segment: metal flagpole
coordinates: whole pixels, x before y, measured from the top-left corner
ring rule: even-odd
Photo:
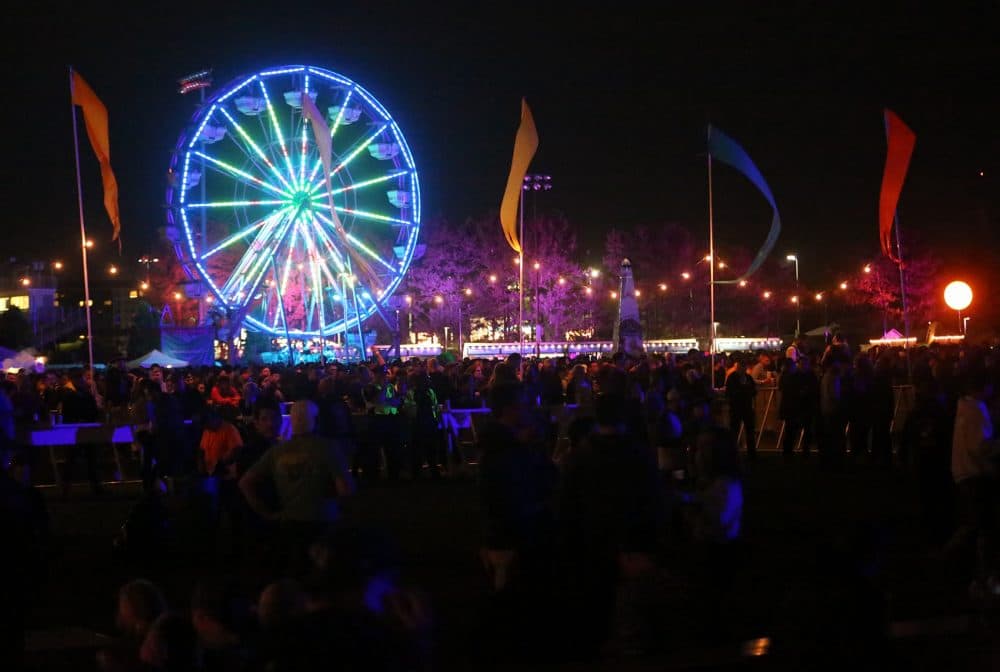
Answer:
[[[519,311],[518,316],[519,354],[522,359],[523,357],[524,334],[523,329],[524,307],[524,246],[525,242],[524,233],[524,189],[522,184],[520,189],[519,200],[520,217],[519,224],[519,280],[518,284],[519,290]]]
[[[71,108],[74,143],[77,185],[81,240],[82,262],[85,295],[84,302],[87,331],[88,359],[91,372],[94,366],[90,294],[89,287],[87,241],[85,227],[82,194],[82,184],[80,166],[77,116],[73,99],[74,87],[72,65],[69,69],[71,100]]]
[[[897,249],[898,265],[900,279],[901,305],[904,323],[904,337],[909,340],[910,334],[910,323],[907,302],[904,265],[898,214],[894,212],[894,223]],[[905,348],[906,353],[908,378],[912,375],[909,342],[907,339]]]
[[[909,340],[910,334],[910,326],[906,294],[905,275],[898,213],[895,209],[893,214],[897,249],[897,256],[900,281],[901,302],[904,324],[904,337]],[[907,366],[908,378],[912,377],[909,343],[907,339],[905,349],[907,360]],[[888,144],[889,137],[888,119],[884,116],[884,124],[886,133],[887,143]]]
[[[710,278],[710,364],[710,379],[712,387],[714,386],[715,333],[715,288],[714,271],[715,267],[714,244],[713,202],[712,179],[712,158],[710,148],[707,154],[709,210],[709,256]],[[708,127],[709,142],[710,140],[711,126]]]

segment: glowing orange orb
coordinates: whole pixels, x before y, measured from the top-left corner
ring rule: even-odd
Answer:
[[[944,299],[949,308],[957,311],[961,311],[967,309],[972,302],[973,294],[971,288],[968,284],[962,281],[953,281],[947,285],[944,291]]]

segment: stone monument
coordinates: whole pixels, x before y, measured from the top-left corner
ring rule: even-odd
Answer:
[[[636,298],[634,281],[630,262],[627,258],[622,261],[620,269],[620,282],[618,296],[618,309],[617,318],[614,325],[614,333],[613,337],[615,353],[622,352],[630,356],[636,356],[643,353],[643,345],[640,318]]]

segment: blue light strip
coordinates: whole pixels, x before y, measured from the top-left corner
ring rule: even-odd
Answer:
[[[295,66],[286,68],[264,71],[258,74],[261,77],[267,77],[284,74],[288,74],[302,72],[306,69],[305,66]]]
[[[309,67],[308,71],[313,74],[344,85],[353,86],[354,84],[352,81],[334,73],[313,67]]]
[[[257,79],[258,75],[254,75],[249,77],[224,95],[217,99],[216,103],[219,104],[224,102],[248,85]],[[200,135],[201,128],[196,136]],[[211,110],[208,115],[210,118],[211,114]]]
[[[375,100],[373,96],[364,89],[363,87],[356,85],[355,89],[360,96],[381,116],[384,121],[391,121],[391,117],[382,105]]]

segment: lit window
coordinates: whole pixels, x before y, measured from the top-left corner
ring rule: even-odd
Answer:
[[[30,304],[29,297],[25,295],[20,295],[11,297],[10,298],[10,306],[18,308],[22,310],[28,310]]]
[[[138,291],[136,290],[131,290],[129,294],[129,298],[132,299],[137,299],[138,297]]]

